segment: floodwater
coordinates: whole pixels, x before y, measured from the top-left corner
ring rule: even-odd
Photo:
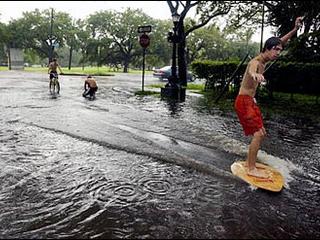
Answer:
[[[245,138],[234,113],[224,113],[216,109],[206,109],[205,99],[188,94],[185,102],[173,104],[153,96],[135,96],[133,92],[141,89],[141,76],[118,74],[112,77],[97,77],[99,89],[93,102],[81,97],[84,77],[74,76],[60,76],[61,92],[58,96],[49,95],[47,75],[14,71],[0,72],[0,230],[0,238],[152,238],[204,238],[209,239],[278,238],[320,238],[320,192],[320,125],[305,119],[291,119],[266,116],[265,125],[269,134],[259,153],[259,161],[269,164],[279,170],[285,178],[285,187],[280,193],[274,193],[252,187],[232,175],[229,166],[235,161],[245,158],[249,138]],[[158,82],[147,75],[146,84]]]

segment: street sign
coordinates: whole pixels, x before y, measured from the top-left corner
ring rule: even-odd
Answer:
[[[150,39],[148,35],[144,33],[144,34],[141,35],[139,39],[139,44],[140,42],[141,47],[146,48],[148,47],[150,43]]]
[[[152,25],[148,25],[146,26],[139,26],[138,29],[138,33],[146,33],[151,32],[152,27],[150,26]]]

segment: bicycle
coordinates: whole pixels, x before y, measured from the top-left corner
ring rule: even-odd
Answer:
[[[55,93],[59,94],[60,90],[60,84],[58,78],[58,74],[56,73],[50,73],[54,76],[50,79],[49,88],[51,94],[55,94]]]

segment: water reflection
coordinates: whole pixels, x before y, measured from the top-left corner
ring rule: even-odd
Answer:
[[[179,114],[182,110],[183,112],[183,108],[185,104],[186,103],[177,100],[171,99],[166,99],[164,100],[169,111],[170,115],[170,116],[175,117],[179,117]]]

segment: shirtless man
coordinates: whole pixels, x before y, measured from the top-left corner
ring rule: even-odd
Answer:
[[[54,76],[54,74],[57,74],[57,68],[59,68],[61,74],[62,72],[60,65],[58,63],[56,58],[53,58],[52,62],[50,62],[48,70],[48,74],[50,74],[50,81]]]
[[[91,98],[95,95],[95,93],[97,90],[98,89],[97,84],[94,78],[90,75],[89,74],[86,80],[85,79],[84,88],[85,92],[83,93],[83,97],[87,97],[89,94]]]
[[[263,74],[265,70],[265,65],[270,61],[272,61],[278,58],[280,53],[287,42],[297,31],[302,24],[302,17],[297,17],[295,21],[295,25],[293,29],[284,36],[280,38],[276,37],[272,37],[267,40],[261,53],[250,61],[248,64],[242,80],[240,89],[234,105],[237,114],[246,136],[253,135],[249,148],[246,161],[247,161],[247,175],[263,178],[268,178],[268,174],[263,170],[256,168],[256,162],[259,148],[263,140],[266,135],[266,131],[264,127],[261,113],[255,99],[256,90],[260,83],[265,80]]]

